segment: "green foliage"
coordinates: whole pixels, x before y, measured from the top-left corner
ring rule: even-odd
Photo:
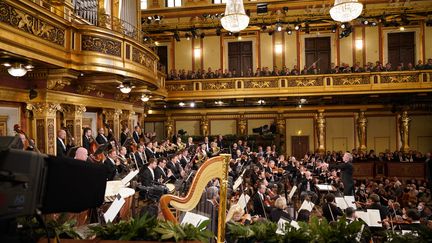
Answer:
[[[411,242],[420,243],[425,243],[432,242],[432,230],[423,225],[419,225],[417,230],[416,231],[417,234],[412,233],[408,233],[403,235],[398,232],[394,232],[390,231],[387,234],[387,242],[396,243],[407,243]]]
[[[104,240],[157,240],[168,241],[197,240],[203,242],[208,242],[208,239],[214,237],[213,233],[205,229],[209,223],[208,220],[200,223],[197,228],[190,224],[181,225],[166,221],[158,220],[152,217],[144,215],[138,219],[132,219],[128,221],[124,221],[114,224],[101,225],[90,227],[91,230],[95,233],[97,238]]]
[[[285,227],[286,231],[285,230],[285,235],[283,235],[283,242],[290,243],[290,242],[301,243],[306,243],[310,242],[312,238],[310,232],[308,228],[308,224],[307,224],[303,222],[298,222],[298,223],[300,227],[301,228],[297,229],[289,224],[288,222]]]
[[[337,242],[344,243],[356,242],[356,239],[361,229],[363,222],[357,221],[347,224],[345,216],[343,217],[336,222],[328,223],[326,219],[322,219],[320,222],[316,217],[313,217],[309,225],[310,234],[312,235],[315,242],[326,243],[335,243]]]

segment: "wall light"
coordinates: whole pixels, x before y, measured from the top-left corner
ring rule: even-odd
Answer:
[[[201,49],[199,48],[195,48],[194,51],[194,57],[196,58],[200,58],[201,56]]]
[[[195,106],[195,102],[191,102],[190,105],[191,108],[194,108]]]
[[[357,49],[361,50],[363,47],[363,40],[362,39],[358,39],[356,40],[355,41],[355,45],[356,49]]]
[[[9,68],[7,70],[10,75],[16,77],[21,77],[25,75],[28,71],[32,71],[32,70],[34,67],[33,66],[29,64],[25,65],[20,63],[16,63],[12,64],[8,63],[5,63],[2,65]]]
[[[276,44],[275,47],[275,53],[277,54],[281,54],[282,52],[282,48],[283,50],[282,45],[283,44]]]

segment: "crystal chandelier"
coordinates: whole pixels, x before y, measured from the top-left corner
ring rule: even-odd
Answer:
[[[363,8],[363,4],[358,2],[358,0],[335,0],[334,6],[330,9],[330,14],[333,20],[341,22],[348,22],[352,20],[357,18],[362,12]]]
[[[243,0],[227,0],[225,12],[224,16],[221,20],[221,23],[224,29],[231,32],[236,33],[234,32],[239,32],[247,27],[249,23],[249,18],[245,13],[244,7],[243,4]]]

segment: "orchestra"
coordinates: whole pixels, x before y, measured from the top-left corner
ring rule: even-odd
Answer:
[[[170,187],[166,192],[185,196],[191,179],[205,161],[222,153],[232,152],[228,174],[230,178],[227,209],[228,209],[227,223],[253,224],[256,220],[268,220],[276,222],[282,217],[288,220],[307,221],[311,215],[316,215],[330,222],[345,216],[349,222],[361,220],[357,215],[358,210],[378,210],[381,219],[380,224],[385,229],[401,229],[412,228],[413,222],[419,223],[421,218],[431,218],[431,209],[423,203],[419,203],[417,214],[411,210],[410,205],[416,205],[417,196],[409,191],[415,191],[423,193],[427,191],[425,187],[417,189],[413,183],[405,193],[401,187],[401,182],[393,177],[384,181],[389,187],[380,184],[354,180],[352,176],[353,155],[347,152],[340,156],[332,154],[306,154],[301,160],[279,153],[275,146],[257,146],[255,151],[247,145],[247,141],[238,140],[230,145],[220,135],[211,140],[207,137],[201,144],[197,144],[190,136],[185,144],[179,135],[174,141],[168,140],[156,141],[154,134],[144,133],[139,126],[135,126],[132,134],[124,126],[120,146],[108,127],[109,135],[105,136],[105,129],[101,127],[95,140],[92,136],[90,128],[83,128],[82,147],[76,149],[75,158],[96,163],[103,163],[107,169],[107,181],[121,179],[130,172],[139,169],[136,182],[145,187]],[[66,131],[62,129],[57,132],[57,156],[67,156],[70,146],[66,142]],[[218,204],[219,197],[212,193],[210,197],[203,191],[203,208]],[[353,195],[354,201],[345,203],[356,206],[342,208],[335,199]],[[316,207],[309,211],[299,206],[305,201],[313,203]],[[317,189],[320,184],[331,186],[335,191],[322,191]],[[208,185],[208,190],[218,189],[219,181],[215,180]],[[251,199],[243,203],[238,201],[246,195]],[[388,191],[396,192],[399,197],[394,199]],[[17,136],[28,143],[20,130]],[[103,158],[95,155],[96,150],[103,154]],[[235,189],[234,185],[236,180],[242,181]],[[98,147],[92,149],[92,144]],[[239,208],[240,203],[245,208]],[[133,142],[126,142],[129,138]]]

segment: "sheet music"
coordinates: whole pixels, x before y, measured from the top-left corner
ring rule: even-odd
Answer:
[[[206,220],[209,220],[209,218],[195,213],[190,212],[186,212],[186,213],[183,218],[181,224],[185,224],[188,223],[194,225],[196,228],[202,222]]]
[[[300,227],[297,221],[292,220],[290,223],[290,225],[298,230],[299,228],[300,230]]]
[[[125,176],[121,181],[123,185],[125,185],[131,181],[139,172],[139,169],[132,171],[128,173],[129,174]]]
[[[304,200],[301,206],[298,211],[299,211],[303,209],[305,209],[311,212],[312,211],[315,204],[310,201]]]
[[[241,176],[239,177],[238,177],[233,186],[233,190],[236,191],[238,187],[242,184],[243,181],[243,177]]]
[[[355,203],[355,197],[353,196],[344,196],[345,201],[348,207],[353,207],[351,208],[357,209],[357,207]]]
[[[338,207],[343,210],[346,210],[344,209],[348,208],[348,206],[343,197],[335,197],[335,202]]]
[[[293,186],[288,196],[288,199],[291,200],[293,196],[297,189],[297,186]]]
[[[121,197],[119,193],[116,198],[108,209],[107,212],[103,214],[106,223],[112,222],[117,215],[124,204],[125,202],[124,198]]]
[[[335,191],[334,187],[331,185],[322,184],[318,184],[315,186],[319,189],[317,190],[324,191]]]
[[[243,193],[239,198],[238,203],[237,203],[240,207],[244,209],[247,205],[248,201],[250,200],[250,196],[246,194]]]
[[[285,235],[285,230],[286,232],[285,226],[286,228],[286,223],[288,223],[288,220],[284,219],[285,218],[280,218],[278,222],[277,223],[277,227],[276,234]]]
[[[380,215],[379,210],[375,209],[368,209],[366,212],[362,211],[356,211],[356,215],[360,218],[370,227],[382,227],[382,224],[377,222],[381,222],[381,218]]]

